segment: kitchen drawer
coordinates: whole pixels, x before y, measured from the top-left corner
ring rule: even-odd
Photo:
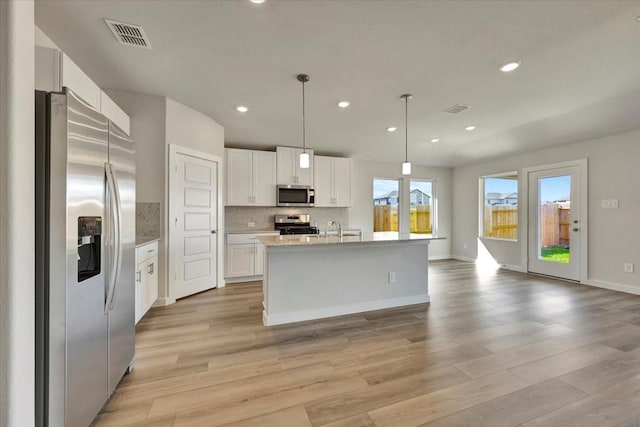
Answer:
[[[279,232],[266,232],[264,233],[239,233],[227,234],[227,244],[240,244],[255,243],[259,243],[256,236],[275,236],[279,235]]]
[[[158,240],[138,247],[136,249],[136,263],[141,263],[154,256],[158,256]]]

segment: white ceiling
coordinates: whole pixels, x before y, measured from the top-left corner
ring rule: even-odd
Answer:
[[[419,165],[454,166],[517,151],[529,151],[548,146],[596,137],[640,127],[640,24],[635,18],[640,15],[640,1],[332,1],[324,0],[286,1],[270,0],[259,6],[246,1],[36,1],[36,24],[102,87],[168,96],[208,115],[224,126],[226,145],[252,148],[301,145],[301,88],[295,74],[306,73],[312,77],[307,86],[307,144],[321,153],[347,155],[366,160],[400,162],[404,159],[404,105],[399,95],[409,92],[415,96],[409,103],[409,159]],[[119,45],[102,18],[142,25],[153,45],[151,51]],[[513,58],[522,61],[521,68],[509,74],[499,72],[496,67]],[[472,108],[458,115],[444,114],[443,110],[457,103],[471,104]],[[346,111],[337,107],[336,102],[346,99],[353,103]],[[252,109],[244,115],[235,111],[237,105],[247,105]],[[477,130],[468,133],[462,128],[475,123]],[[398,125],[399,131],[388,134],[386,127]],[[427,143],[433,137],[442,138],[438,144]]]

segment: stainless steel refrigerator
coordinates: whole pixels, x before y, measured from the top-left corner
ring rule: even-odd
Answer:
[[[110,396],[123,375],[132,367],[134,352],[134,326],[135,176],[135,150],[133,141],[121,130],[70,90],[65,89],[63,93],[36,92],[36,296],[36,413],[38,425],[84,427],[89,426]]]

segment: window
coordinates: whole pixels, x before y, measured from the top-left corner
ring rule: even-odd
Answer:
[[[399,195],[399,181],[396,179],[384,179],[374,178],[373,183],[374,226],[373,228],[374,232],[385,231],[398,231],[398,217]]]
[[[511,240],[517,240],[518,236],[518,179],[516,171],[509,173],[491,176],[486,176],[481,179],[482,197],[482,202],[481,211],[483,219],[482,224],[483,229],[482,236],[486,238],[491,238]]]
[[[433,190],[434,184],[432,181],[420,180],[411,179],[410,184],[409,196],[410,200],[410,233],[429,234],[433,233],[433,227],[435,214],[434,207],[434,194]]]

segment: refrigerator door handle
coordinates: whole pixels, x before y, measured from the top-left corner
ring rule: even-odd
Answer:
[[[122,250],[121,233],[121,212],[120,199],[118,187],[114,172],[111,164],[105,163],[105,170],[110,198],[110,207],[112,218],[111,222],[113,231],[114,239],[113,245],[114,249],[114,256],[112,261],[111,272],[109,279],[109,286],[107,294],[107,299],[105,307],[105,314],[111,311],[115,303],[115,298],[121,267]]]

